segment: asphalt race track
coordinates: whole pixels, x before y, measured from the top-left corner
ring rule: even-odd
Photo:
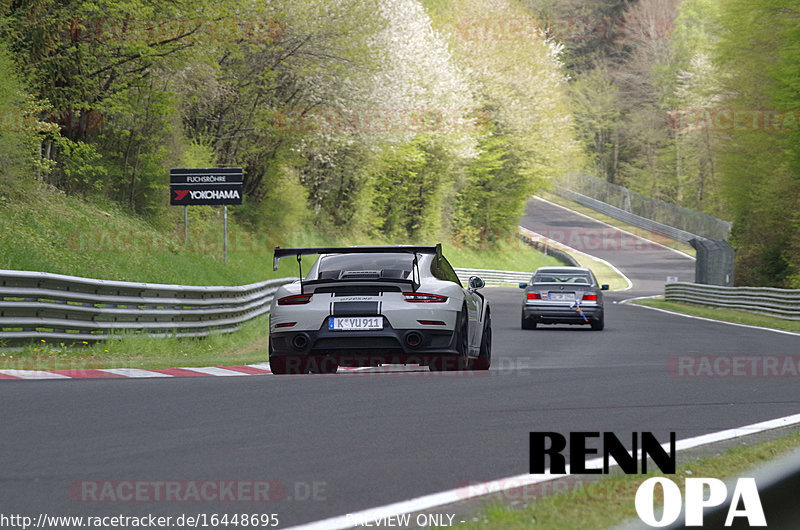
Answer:
[[[668,276],[677,277],[679,281],[694,281],[695,269],[694,260],[686,256],[657,244],[577,214],[551,203],[540,200],[533,200],[527,204],[525,213],[520,224],[524,227],[581,251],[610,262],[626,275],[634,284],[631,290],[625,292],[623,297],[615,297],[619,299],[647,295],[662,294],[665,281]]]
[[[492,305],[494,337],[493,366],[489,374],[432,374],[425,369],[391,373],[355,372],[324,376],[195,377],[182,379],[0,381],[0,512],[32,515],[163,515],[231,513],[277,513],[282,526],[291,526],[454,488],[467,482],[500,478],[528,472],[528,431],[615,431],[622,439],[632,431],[655,431],[664,442],[671,430],[681,439],[800,412],[800,395],[795,377],[680,377],[674,370],[676,356],[701,355],[782,356],[800,353],[800,337],[692,319],[610,302],[633,296],[657,293],[667,274],[691,281],[694,262],[669,250],[651,246],[645,249],[625,248],[585,249],[617,265],[635,283],[632,290],[607,296],[605,331],[565,326],[520,330],[521,290],[509,288],[486,288]],[[82,496],[83,481],[140,481],[145,484],[170,481],[269,481],[272,502],[248,502],[249,493],[233,492],[236,501],[193,500],[97,502]],[[521,224],[535,231],[572,230],[564,237],[594,237],[608,227],[534,200]]]

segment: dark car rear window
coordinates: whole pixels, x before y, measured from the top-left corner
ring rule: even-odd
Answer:
[[[588,274],[584,273],[562,273],[554,272],[550,273],[545,272],[534,275],[533,283],[562,283],[585,284],[591,284],[592,282]]]
[[[374,273],[373,277],[410,279],[413,266],[413,255],[406,253],[388,253],[386,254],[346,254],[326,256],[321,259],[318,270],[318,279],[327,279],[352,278],[360,275],[357,273]]]

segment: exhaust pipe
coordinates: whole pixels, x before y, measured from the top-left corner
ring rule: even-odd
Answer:
[[[407,333],[405,337],[405,341],[408,346],[412,348],[417,348],[422,344],[423,338],[421,334],[417,332],[412,331],[412,332]]]
[[[297,350],[301,351],[305,350],[309,343],[309,337],[305,334],[298,334],[293,337],[291,342],[293,347]]]

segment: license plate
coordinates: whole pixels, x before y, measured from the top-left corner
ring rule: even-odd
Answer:
[[[375,317],[329,317],[329,330],[336,331],[380,330],[383,329],[383,321],[382,317],[379,316]]]
[[[567,293],[553,292],[549,292],[549,300],[558,300],[562,301],[567,300],[574,300],[575,298],[574,293]]]

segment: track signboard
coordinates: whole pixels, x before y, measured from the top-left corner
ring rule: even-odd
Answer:
[[[241,167],[231,168],[177,169],[170,169],[170,205],[237,205],[242,203],[243,189],[243,173]]]

